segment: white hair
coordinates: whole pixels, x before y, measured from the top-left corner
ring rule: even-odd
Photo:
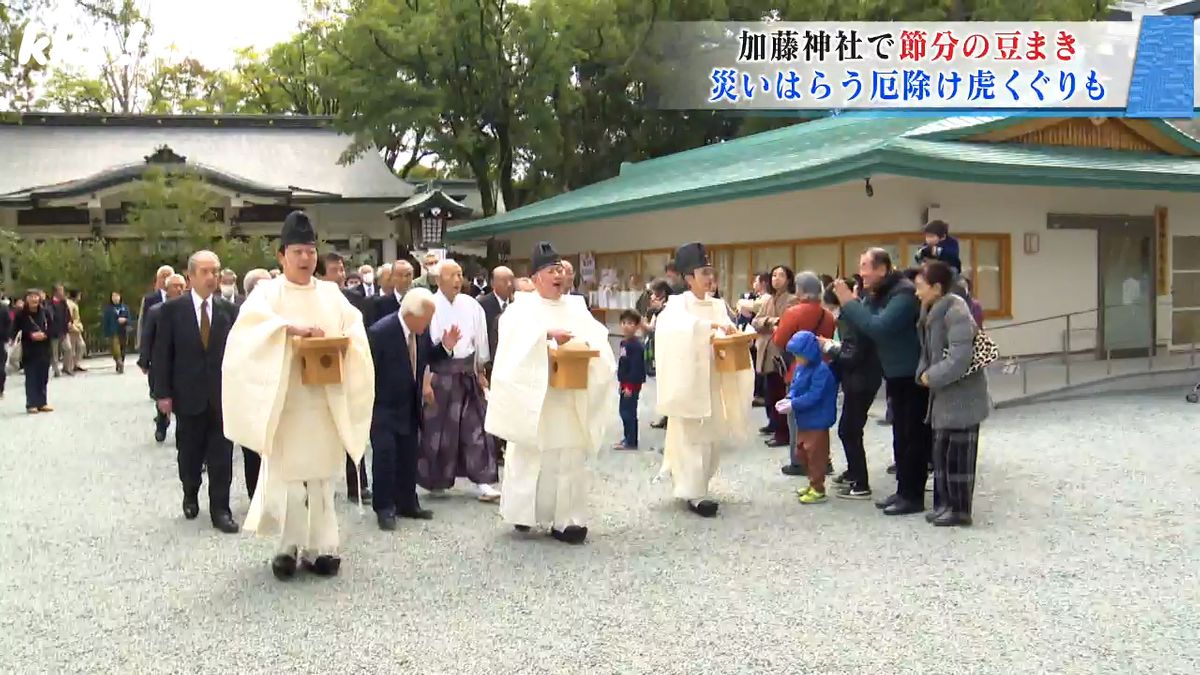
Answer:
[[[186,280],[184,276],[177,273],[173,273],[164,280],[164,286],[173,282],[177,282],[186,286]]]
[[[270,272],[261,268],[255,268],[247,272],[243,279],[244,294],[248,295],[259,281],[265,280],[271,278]]]
[[[405,295],[401,303],[400,311],[402,315],[408,315],[420,317],[426,317],[435,310],[434,296],[429,290],[419,287],[410,289]]]
[[[175,274],[175,270],[171,266],[167,265],[164,265],[159,267],[156,273],[156,276],[168,275]]]

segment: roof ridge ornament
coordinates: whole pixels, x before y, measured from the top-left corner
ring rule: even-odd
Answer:
[[[168,145],[164,144],[157,148],[153,154],[144,157],[147,164],[182,164],[186,163],[186,157],[176,154]]]

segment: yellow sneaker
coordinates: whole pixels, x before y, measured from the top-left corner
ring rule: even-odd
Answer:
[[[799,502],[806,505],[817,504],[824,502],[827,498],[825,493],[815,491],[811,487],[809,490],[798,498]]]

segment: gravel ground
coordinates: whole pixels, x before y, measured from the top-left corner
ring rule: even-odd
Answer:
[[[756,443],[727,457],[714,486],[724,505],[720,518],[706,522],[680,510],[663,484],[651,485],[659,454],[603,452],[594,476],[592,537],[584,548],[518,537],[464,490],[424,502],[437,514],[429,523],[404,522],[396,533],[378,532],[373,517],[342,501],[344,564],[340,578],[277,583],[268,570],[272,542],[214,532],[206,519],[182,520],[173,445],[154,445],[144,377],[96,370],[81,377],[50,381],[51,415],[25,416],[20,378],[10,378],[8,397],[0,403],[0,510],[0,553],[5,561],[0,604],[0,669],[6,672],[239,673],[265,672],[596,673],[864,672],[891,673],[1192,673],[1200,671],[1200,542],[1200,458],[1195,454],[1198,409],[1177,394],[1108,398],[1002,411],[985,425],[974,529],[934,529],[918,517],[884,518],[869,503],[838,500],[802,508],[791,495],[799,480],[779,475],[780,453]],[[885,474],[887,429],[870,424],[868,443],[876,493],[894,486]],[[237,457],[233,507],[239,522],[248,507]],[[661,444],[661,432],[646,431],[646,440]]]

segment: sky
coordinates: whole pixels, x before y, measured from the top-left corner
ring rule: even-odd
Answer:
[[[210,68],[228,68],[234,64],[236,48],[250,46],[263,50],[292,36],[304,14],[301,0],[139,0],[139,4],[148,14],[154,29],[150,42],[151,56],[168,56],[173,49],[178,58],[193,56]],[[59,6],[49,21],[58,27],[56,45],[51,57],[58,65],[93,66],[103,62],[100,28],[81,22],[82,16],[71,0],[60,0]],[[62,40],[66,33],[72,33],[70,41]]]

